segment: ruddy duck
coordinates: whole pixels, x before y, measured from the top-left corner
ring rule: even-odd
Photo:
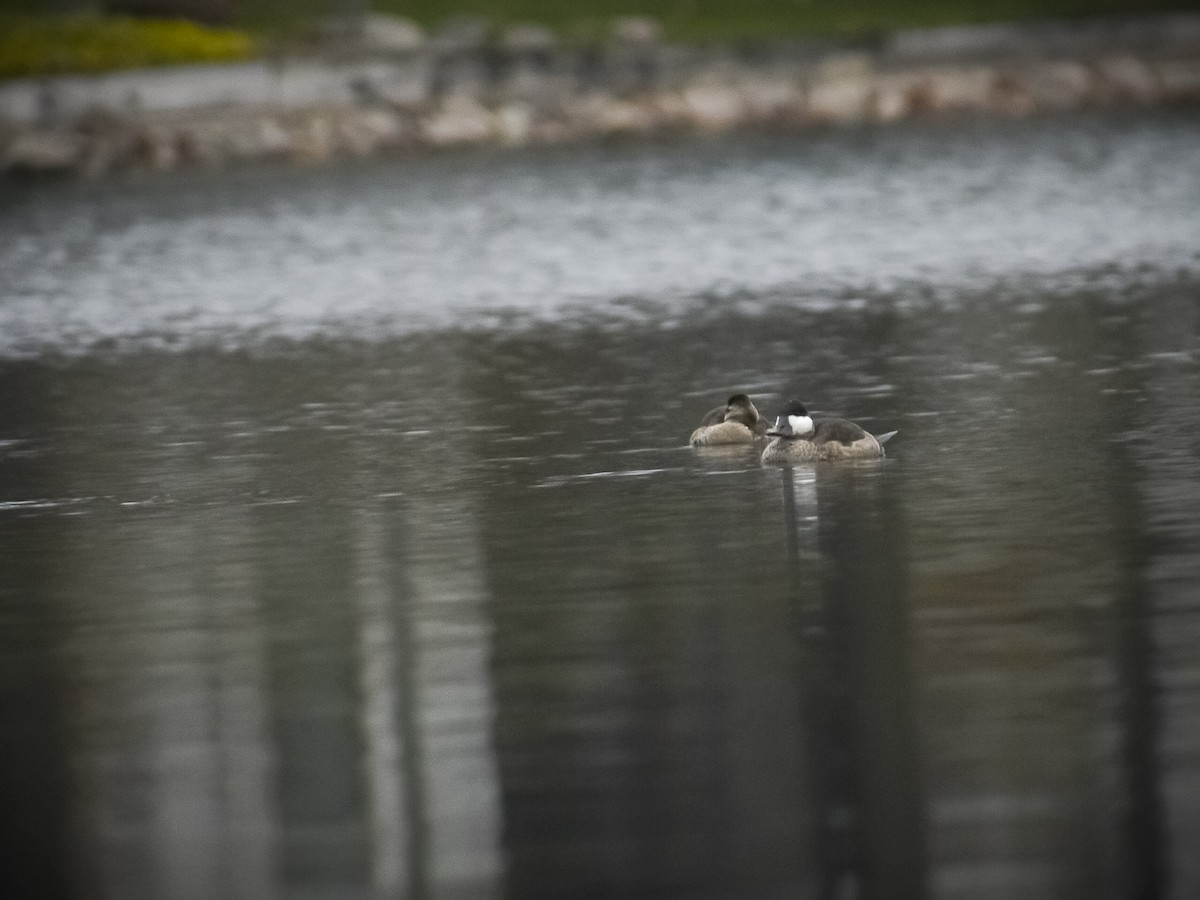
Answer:
[[[774,438],[763,451],[762,458],[763,463],[780,463],[848,459],[875,459],[885,456],[883,445],[898,432],[894,431],[876,436],[869,433],[853,422],[835,418],[812,418],[802,403],[792,399],[782,410],[767,434]]]
[[[766,437],[767,425],[747,395],[743,393],[731,396],[724,407],[717,407],[705,414],[700,426],[690,435],[691,446],[707,446],[741,444],[751,444]]]

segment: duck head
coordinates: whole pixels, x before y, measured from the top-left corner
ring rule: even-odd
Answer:
[[[801,438],[811,434],[814,429],[813,421],[806,408],[802,403],[796,400],[790,400],[776,417],[774,426],[766,432],[770,436],[789,438]]]
[[[723,421],[737,421],[753,430],[760,418],[758,411],[746,394],[740,393],[730,397],[727,402]]]

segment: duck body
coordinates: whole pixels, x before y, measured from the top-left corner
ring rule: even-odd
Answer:
[[[725,406],[712,409],[702,418],[700,426],[691,435],[690,444],[695,447],[746,444],[752,444],[765,438],[767,434],[767,423],[760,415],[746,394],[737,394],[730,397]]]
[[[844,419],[810,416],[804,406],[797,401],[790,401],[777,418],[775,425],[766,433],[774,439],[763,449],[762,462],[772,464],[859,459],[879,459],[885,456],[884,445],[896,432],[875,436],[856,424]]]

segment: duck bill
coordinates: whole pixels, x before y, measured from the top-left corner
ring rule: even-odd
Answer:
[[[766,433],[768,436],[781,437],[790,437],[794,434],[787,417],[780,416],[777,417],[773,426],[768,429]]]

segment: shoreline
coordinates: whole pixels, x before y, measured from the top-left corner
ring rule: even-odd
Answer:
[[[652,22],[596,47],[561,44],[537,28],[514,29],[497,44],[408,40],[373,53],[123,72],[100,76],[61,76],[0,82],[0,172],[9,177],[57,174],[93,178],[128,170],[212,169],[273,160],[312,166],[341,159],[435,153],[445,148],[579,145],[623,136],[706,135],[746,130],[791,131],[848,124],[969,115],[1011,118],[1086,109],[1200,103],[1200,15],[1181,15],[1068,23],[963,27],[897,32],[863,46],[763,42],[738,48],[670,46],[659,41]]]

